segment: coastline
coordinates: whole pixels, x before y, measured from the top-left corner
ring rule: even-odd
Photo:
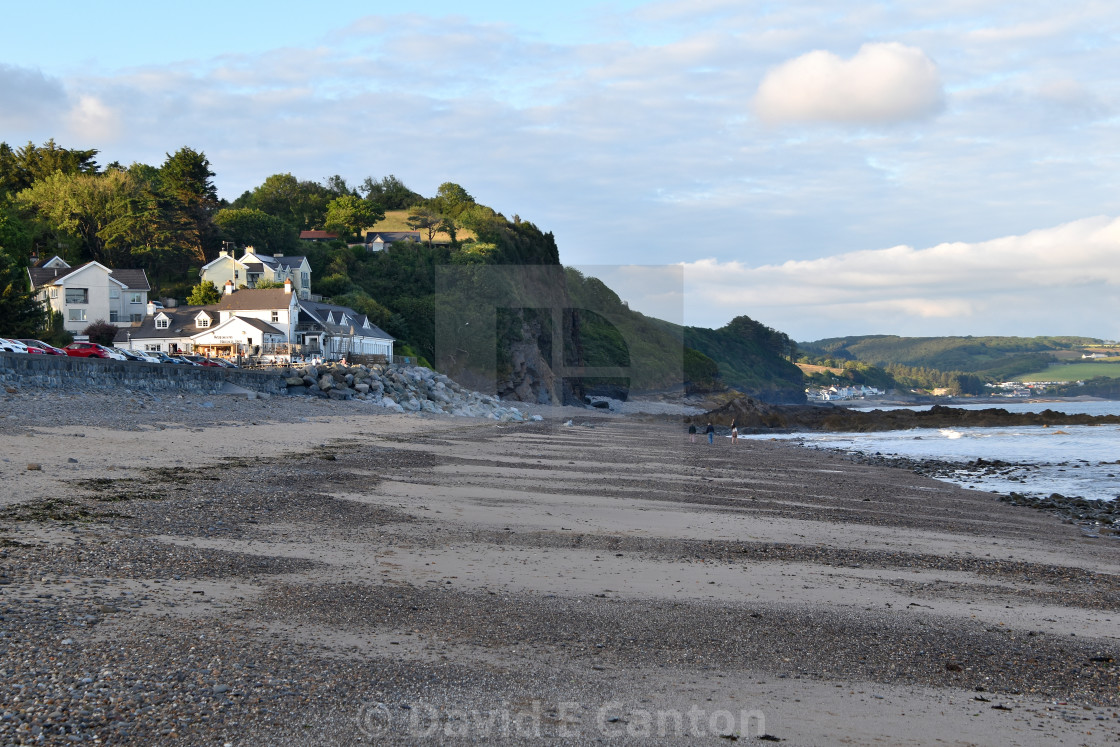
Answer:
[[[323,400],[24,393],[4,397],[0,500],[5,516],[0,563],[7,709],[19,717],[0,722],[4,742],[32,741],[36,729],[61,742],[60,729],[121,744],[182,736],[189,743],[399,743],[450,736],[479,741],[507,715],[506,738],[519,739],[518,724],[571,743],[720,740],[723,731],[754,742],[761,713],[764,733],[790,745],[881,741],[893,744],[1112,744],[1120,734],[1116,615],[1120,610],[1120,557],[1052,517],[902,470],[773,442],[690,444],[679,424],[541,407],[542,423],[507,424],[441,416],[396,415]],[[664,736],[651,714],[668,713]]]

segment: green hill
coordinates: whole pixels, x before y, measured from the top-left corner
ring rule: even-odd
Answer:
[[[906,337],[882,335],[822,339],[817,341],[799,343],[800,351],[817,361],[830,360],[835,362],[858,361],[880,367],[901,366],[968,373],[990,380],[1006,380],[1022,374],[1043,369],[1058,359],[1058,354],[1100,344],[1100,340],[1084,337]]]

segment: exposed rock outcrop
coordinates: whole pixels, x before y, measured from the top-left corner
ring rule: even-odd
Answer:
[[[734,422],[740,429],[771,429],[863,432],[925,428],[1017,426],[1028,425],[1075,425],[1120,424],[1120,416],[1112,415],[1095,416],[1082,414],[1070,414],[1047,410],[1037,413],[1012,413],[1002,408],[971,410],[935,405],[928,410],[917,411],[908,409],[863,411],[839,407],[784,405],[770,405],[751,398],[738,398],[704,415],[688,418],[690,422],[701,424],[710,421],[716,425],[729,426]]]

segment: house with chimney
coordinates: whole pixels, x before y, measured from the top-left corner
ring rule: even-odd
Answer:
[[[200,272],[201,280],[211,282],[220,289],[231,282],[235,289],[255,289],[260,282],[283,283],[289,279],[298,298],[311,299],[311,268],[305,256],[268,255],[247,247],[241,257],[237,258],[229,251],[220,251],[219,257],[203,266]]]

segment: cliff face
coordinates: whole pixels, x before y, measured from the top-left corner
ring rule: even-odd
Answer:
[[[504,344],[499,363],[499,374],[496,386],[497,395],[502,399],[539,404],[583,404],[583,389],[581,381],[559,377],[552,367],[554,338],[549,320],[531,315],[521,314]],[[574,351],[578,361],[579,349],[578,324],[572,325],[570,318],[565,320],[566,349]]]

